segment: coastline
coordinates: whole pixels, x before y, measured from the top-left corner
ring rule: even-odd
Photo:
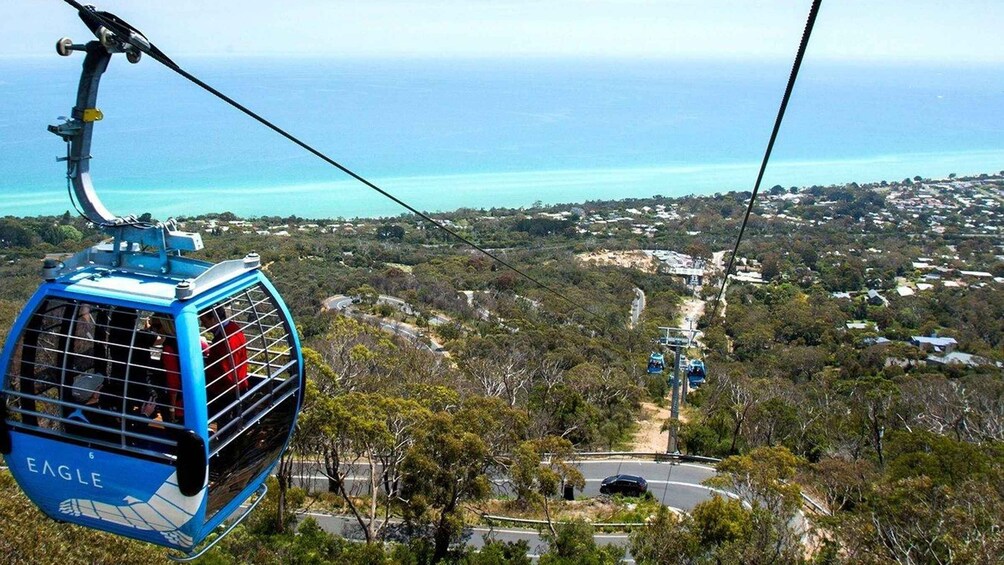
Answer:
[[[231,92],[415,208],[431,212],[468,208],[517,207],[638,197],[700,195],[752,189],[788,66],[765,62],[571,61],[471,61],[459,66],[438,61],[296,61],[266,60],[252,74],[244,62],[205,61],[202,70]],[[92,167],[99,196],[115,213],[164,217],[228,211],[244,216],[273,215],[338,218],[399,216],[404,210],[259,127],[207,100],[202,92],[166,81],[155,67],[141,65],[111,76],[101,98],[107,118],[96,132]],[[808,68],[775,149],[762,186],[807,186],[996,172],[1004,168],[1004,146],[994,116],[1000,115],[1002,75],[990,68],[821,65]],[[44,128],[69,107],[77,67],[54,57],[42,65],[4,63],[0,98],[17,110],[0,121],[0,214],[29,215],[59,214],[72,207],[66,191],[63,166],[53,160],[63,149]]]
[[[459,208],[528,207],[537,202],[553,204],[654,196],[674,197],[752,190],[759,163],[676,164],[647,167],[578,169],[385,177],[370,177],[376,184],[422,211],[445,212]],[[267,215],[294,215],[306,218],[372,218],[397,216],[407,211],[352,179],[327,182],[261,184],[256,186],[202,187],[149,187],[123,188],[99,183],[98,190],[103,200],[112,210],[140,215],[146,211],[160,218],[228,211],[244,217]],[[895,181],[918,175],[928,178],[944,178],[953,173],[962,176],[997,172],[1004,169],[1004,149],[974,151],[881,155],[854,159],[797,161],[771,160],[761,188],[779,184],[785,187]],[[52,189],[36,188],[22,192],[7,190],[0,193],[0,209],[3,215],[25,216],[56,215],[72,208],[61,180],[54,180]]]

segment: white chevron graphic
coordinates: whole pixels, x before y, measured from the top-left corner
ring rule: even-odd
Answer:
[[[147,502],[128,496],[124,498],[125,505],[114,505],[86,499],[67,499],[60,503],[60,512],[76,517],[83,516],[141,530],[158,532],[174,545],[188,548],[193,545],[192,537],[181,532],[180,528],[189,522],[198,510],[205,496],[205,487],[195,496],[189,497],[182,495],[177,484],[177,472],[174,472]]]

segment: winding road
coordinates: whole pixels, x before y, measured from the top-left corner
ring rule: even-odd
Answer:
[[[414,326],[396,321],[390,322],[383,318],[359,312],[353,309],[354,297],[343,295],[334,295],[323,300],[322,305],[325,310],[333,310],[371,322],[387,332],[406,337],[411,340],[418,346],[438,354],[443,353],[443,346],[426,333]],[[386,295],[379,295],[377,302],[390,305],[408,315],[414,315],[414,308],[402,299]],[[432,314],[429,318],[429,324],[433,326],[450,322],[446,317]]]
[[[574,462],[586,478],[585,488],[580,492],[576,491],[576,497],[599,497],[600,482],[607,476],[619,474],[640,475],[648,480],[649,492],[669,508],[679,512],[689,512],[699,503],[710,498],[717,493],[726,497],[732,495],[700,484],[715,474],[714,468],[706,465],[683,462],[662,462],[633,459],[585,459]],[[482,547],[486,538],[509,542],[524,540],[529,543],[531,557],[546,551],[547,543],[542,539],[538,530],[506,526],[469,528],[467,543],[474,548]],[[353,517],[310,512],[306,514],[316,520],[324,530],[351,539],[362,539],[362,532]],[[294,477],[298,483],[311,488],[323,490],[327,487],[327,478],[308,468],[305,474]],[[594,536],[598,544],[613,544],[626,547],[629,535],[622,534],[598,534]],[[361,495],[368,490],[368,480],[360,474],[348,478]],[[499,494],[506,494],[506,481],[495,481]],[[627,555],[625,561],[632,562]]]

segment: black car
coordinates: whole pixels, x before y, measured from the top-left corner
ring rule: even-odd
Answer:
[[[626,475],[621,474],[608,477],[601,482],[600,491],[603,494],[619,494],[635,496],[640,496],[647,491],[647,481],[640,476]]]

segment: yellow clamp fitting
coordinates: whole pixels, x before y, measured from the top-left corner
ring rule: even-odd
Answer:
[[[103,114],[99,109],[95,108],[89,108],[83,110],[83,114],[82,119],[85,122],[90,122],[99,121],[103,119]]]

